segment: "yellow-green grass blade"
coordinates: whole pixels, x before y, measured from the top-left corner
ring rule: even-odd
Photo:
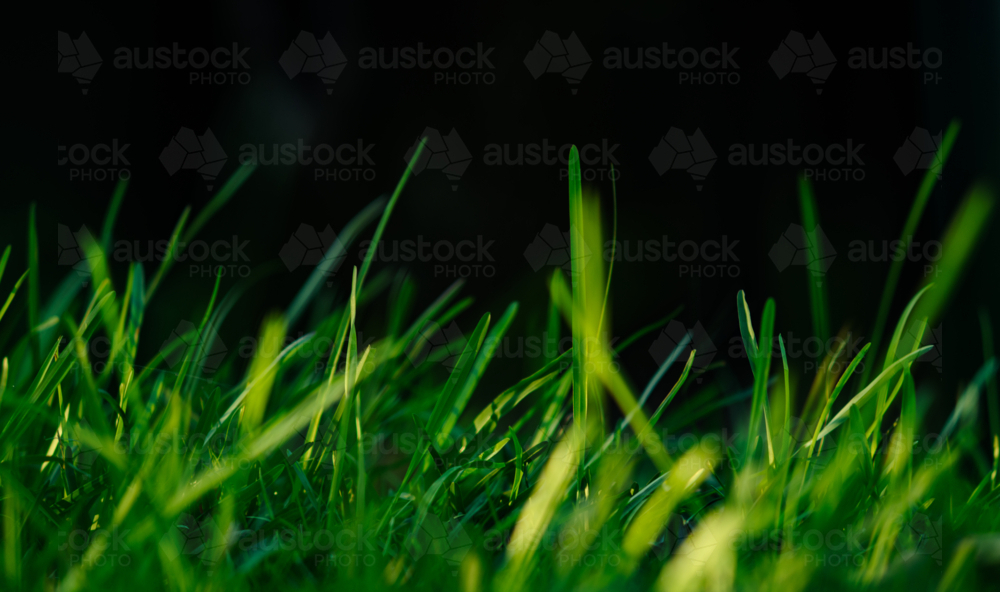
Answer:
[[[817,435],[812,441],[806,443],[807,446],[818,440],[822,439],[846,421],[850,412],[850,407],[856,405],[860,407],[864,406],[876,390],[886,383],[899,371],[905,366],[932,349],[934,346],[926,346],[898,359],[881,373],[866,387],[849,401],[842,410],[835,415]]]
[[[912,311],[921,297],[932,285],[927,285],[913,296],[901,315],[889,345],[883,365],[883,371],[895,360],[897,350],[907,322]],[[887,398],[888,390],[886,386],[878,391],[875,419],[873,423],[873,435],[872,448],[878,448],[879,430],[883,417],[887,409]],[[913,346],[919,346],[919,340]]]
[[[933,283],[935,287],[921,301],[915,309],[914,316],[918,318],[926,318],[929,325],[934,326],[953,292],[957,289],[961,275],[972,254],[981,234],[986,230],[995,201],[994,191],[983,184],[977,184],[969,192],[950,222],[943,239],[941,249],[942,256],[938,263],[940,273],[935,277],[927,279],[926,284]]]
[[[285,338],[286,326],[284,319],[281,314],[271,314],[265,318],[262,324],[255,353],[248,375],[248,380],[252,385],[245,399],[241,425],[244,435],[249,436],[255,433],[263,421],[275,378],[276,372],[271,371]]]
[[[558,507],[565,497],[579,462],[577,455],[579,449],[577,438],[571,435],[560,442],[550,456],[530,496],[522,507],[509,544],[506,549],[505,565],[497,576],[497,589],[502,592],[518,592],[524,589],[539,558],[539,547]]]
[[[2,308],[0,308],[0,321],[6,312],[23,282],[28,277],[29,271],[25,271],[17,281],[8,296]]]
[[[630,523],[624,535],[621,547],[626,558],[622,562],[620,569],[626,574],[633,573],[642,557],[652,548],[652,543],[663,530],[678,504],[695,491],[711,474],[712,468],[717,462],[717,456],[701,447],[694,447],[678,460],[662,485],[655,490]]]
[[[751,314],[743,290],[739,290],[737,294],[737,314],[742,340],[750,365],[752,373],[756,374],[756,366],[758,354],[758,347],[752,324]]]
[[[586,274],[585,256],[586,252],[582,187],[579,152],[574,144],[570,150],[568,165],[569,193],[571,275],[572,285],[572,314],[571,321],[573,360],[572,370],[573,380],[573,437],[578,448],[576,456],[581,463],[577,477],[578,485],[582,481],[586,446],[587,404],[587,347],[588,343],[585,294]]]

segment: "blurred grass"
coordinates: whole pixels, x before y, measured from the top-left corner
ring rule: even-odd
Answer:
[[[662,590],[985,589],[992,584],[1000,555],[996,382],[989,314],[982,314],[984,365],[963,391],[949,419],[929,417],[911,365],[934,346],[922,346],[928,325],[943,314],[992,207],[993,193],[983,185],[974,187],[944,236],[944,274],[912,296],[884,353],[873,341],[848,360],[842,348],[828,354],[811,385],[791,372],[780,332],[776,301],[767,297],[755,327],[748,295],[737,293],[737,319],[750,367],[731,369],[742,381],[688,382],[696,355],[686,334],[645,388],[636,388],[617,354],[671,319],[677,311],[611,347],[608,301],[614,286],[601,258],[604,231],[597,194],[583,190],[576,147],[572,148],[569,173],[570,278],[558,270],[550,277],[546,322],[550,336],[570,330],[572,350],[537,360],[533,373],[497,393],[482,392],[483,378],[521,307],[515,301],[497,318],[466,319],[459,281],[418,315],[411,310],[415,286],[406,275],[369,274],[375,253],[411,170],[409,165],[390,199],[377,199],[346,226],[324,262],[332,261],[381,214],[367,258],[352,271],[346,299],[325,310],[313,302],[330,264],[319,265],[288,308],[258,320],[248,368],[240,369],[231,356],[216,369],[207,363],[215,333],[225,323],[248,324],[227,314],[250,284],[239,284],[220,296],[221,277],[205,295],[201,323],[148,360],[136,359],[145,319],[169,309],[151,298],[171,273],[169,256],[148,280],[142,264],[132,264],[121,291],[104,259],[127,184],[117,186],[100,239],[82,246],[91,262],[87,290],[71,275],[44,303],[40,296],[37,234],[31,209],[26,270],[16,269],[9,245],[0,261],[0,278],[10,289],[0,320],[22,327],[20,338],[4,346],[0,390],[0,483],[3,497],[3,574],[7,589],[84,590],[328,589],[338,585],[352,589],[577,590],[658,588]],[[188,242],[231,199],[253,170],[243,166],[196,217],[186,208],[170,240]],[[830,320],[822,288],[811,283],[812,320],[819,335],[828,336]],[[818,208],[805,181],[800,193],[805,228],[816,227]],[[362,349],[362,322],[381,315],[385,334]],[[90,358],[95,335],[111,343],[103,367]],[[853,381],[863,360],[867,371],[880,358],[883,367],[874,379]],[[948,355],[979,355],[977,345],[958,343]],[[929,191],[923,185],[910,219],[918,220]],[[310,331],[293,340],[287,334],[307,317]],[[14,298],[28,298],[26,309],[4,316]],[[988,422],[978,415],[982,390],[988,391]],[[370,312],[384,294],[389,310]],[[180,366],[163,363],[179,351]],[[895,279],[885,287],[891,303]]]

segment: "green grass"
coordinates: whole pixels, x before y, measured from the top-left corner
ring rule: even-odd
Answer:
[[[286,309],[257,320],[258,347],[244,369],[231,358],[214,371],[207,362],[211,339],[251,283],[204,291],[199,326],[174,344],[183,362],[168,366],[169,346],[150,359],[137,359],[144,321],[171,308],[155,295],[170,278],[170,257],[153,271],[133,263],[122,286],[104,262],[126,186],[117,187],[98,243],[80,245],[93,261],[85,288],[74,270],[45,301],[40,294],[38,240],[31,208],[28,250],[8,246],[0,263],[0,281],[11,288],[0,319],[21,329],[0,334],[0,480],[3,520],[3,575],[7,589],[82,590],[402,589],[519,590],[634,589],[639,590],[984,589],[995,581],[1000,544],[996,371],[988,312],[983,312],[983,345],[951,344],[949,354],[982,358],[982,368],[965,386],[948,418],[928,414],[930,391],[917,384],[910,366],[931,347],[912,337],[942,315],[993,203],[989,189],[974,186],[943,240],[948,273],[912,295],[884,352],[877,343],[900,273],[894,266],[880,304],[873,305],[877,340],[846,360],[842,349],[828,354],[812,382],[790,372],[780,334],[780,303],[756,294],[733,294],[749,367],[732,369],[745,382],[689,381],[695,352],[683,356],[686,338],[647,385],[635,385],[615,355],[674,316],[652,323],[611,351],[607,341],[614,273],[598,257],[604,231],[597,197],[581,185],[576,148],[570,155],[569,204],[572,269],[568,279],[558,270],[548,281],[551,302],[542,312],[550,335],[569,334],[574,347],[564,354],[538,360],[532,373],[495,393],[487,389],[491,361],[520,310],[518,302],[475,320],[463,314],[471,303],[454,284],[423,311],[413,311],[415,287],[407,276],[373,268],[371,256],[338,279],[346,296],[330,310],[316,304],[328,267],[320,265]],[[409,167],[391,196],[366,206],[340,233],[339,250],[357,240],[380,215],[372,241],[380,240],[409,175]],[[253,173],[244,166],[192,222],[190,208],[183,212],[170,243],[189,242]],[[824,336],[831,330],[824,289],[808,278],[813,327]],[[453,350],[430,349],[426,337],[455,320],[469,338]],[[384,333],[367,347],[359,343],[360,318],[383,317]],[[805,227],[815,227],[819,214],[811,188],[803,181],[801,199]],[[905,228],[915,228],[934,182],[926,180]],[[108,339],[107,359],[92,361],[89,343],[98,336]],[[305,324],[309,333],[291,341],[289,331]],[[976,411],[987,397],[988,419]]]

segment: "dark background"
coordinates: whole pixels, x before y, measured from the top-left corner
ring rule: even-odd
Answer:
[[[915,238],[922,241],[940,238],[959,202],[975,179],[997,182],[1000,43],[996,34],[1000,7],[989,2],[762,7],[667,2],[594,6],[541,3],[522,9],[506,3],[325,3],[312,6],[255,2],[111,6],[81,2],[51,12],[11,34],[26,37],[25,81],[14,90],[29,106],[12,122],[18,148],[7,172],[8,189],[0,231],[18,263],[24,260],[29,201],[37,202],[44,295],[68,272],[56,263],[58,223],[99,232],[115,183],[70,180],[68,168],[56,165],[57,145],[127,142],[132,179],[116,226],[116,240],[165,240],[187,204],[197,213],[212,195],[192,170],[168,176],[158,154],[181,126],[213,130],[230,158],[216,186],[235,170],[242,143],[374,143],[375,181],[315,182],[310,166],[262,166],[199,236],[210,241],[236,236],[247,240],[251,267],[270,265],[274,271],[244,297],[221,332],[227,344],[254,333],[267,309],[287,306],[311,270],[304,267],[288,273],[276,254],[301,222],[338,230],[369,201],[392,190],[404,169],[403,155],[425,127],[458,131],[474,158],[454,191],[441,171],[428,170],[411,179],[387,228],[385,239],[493,240],[494,277],[469,278],[465,291],[477,301],[459,324],[469,333],[483,310],[499,315],[512,298],[522,301],[522,314],[511,335],[525,335],[543,322],[548,269],[534,273],[522,253],[547,222],[568,230],[567,186],[554,165],[486,167],[482,148],[493,143],[618,143],[618,233],[621,240],[738,240],[739,277],[681,278],[676,263],[623,263],[614,269],[612,335],[625,336],[681,305],[684,325],[702,321],[722,354],[737,331],[734,294],[743,288],[756,320],[767,296],[777,298],[777,330],[803,336],[811,333],[806,270],[796,266],[779,273],[767,253],[789,223],[800,222],[794,166],[736,167],[726,161],[731,143],[863,143],[864,181],[815,183],[821,224],[839,254],[827,277],[833,331],[848,325],[858,334],[869,335],[889,263],[849,263],[848,242],[897,240],[924,171],[902,175],[892,156],[916,125],[937,133],[958,117],[963,126],[942,180],[935,188]],[[993,218],[942,323],[946,337],[942,375],[926,365],[921,371],[950,398],[982,363],[977,309],[996,305],[997,216]],[[602,65],[604,48],[661,46],[678,47],[737,46],[737,86],[679,85],[678,70],[607,70]],[[429,47],[490,46],[495,84],[435,85],[432,70],[362,70],[357,62],[361,47],[412,47],[420,42]],[[249,84],[191,85],[186,70],[116,70],[115,48],[171,46],[187,47],[248,46]],[[178,264],[152,305],[140,355],[151,356],[180,319],[199,319],[212,288],[211,278],[192,277]],[[522,60],[545,30],[577,34],[594,62],[574,95],[560,75],[548,74],[534,81]],[[700,191],[684,170],[657,175],[647,155],[671,126],[704,132],[719,158]],[[790,30],[822,34],[838,61],[821,94],[803,73],[778,79],[767,60]],[[314,74],[287,78],[277,61],[300,30],[332,34],[349,60],[335,85],[326,88]],[[847,66],[850,48],[907,46],[942,50],[938,84],[923,84],[924,69],[853,70]],[[104,61],[85,97],[76,82],[50,64],[57,30],[88,34]],[[428,263],[407,266],[419,281],[421,309],[451,283]],[[650,335],[623,358],[633,379],[642,385],[657,368],[647,352]],[[906,265],[886,332],[923,277],[921,264]],[[331,291],[349,288],[349,264],[361,264],[355,244]],[[607,180],[590,185],[602,195],[609,230],[611,185]],[[522,371],[517,360],[497,364],[496,376]],[[124,285],[126,264],[114,264],[116,282]],[[377,327],[383,303],[365,311]],[[747,386],[750,372],[740,363],[738,377]]]

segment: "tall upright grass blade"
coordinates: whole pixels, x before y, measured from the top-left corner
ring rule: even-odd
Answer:
[[[929,167],[923,178],[903,227],[900,240],[884,286],[872,335],[873,350],[878,353],[882,335],[884,331],[893,297],[902,271],[903,264],[906,259],[903,255],[907,250],[912,240],[932,191],[950,154],[960,129],[960,123],[956,119],[951,121],[936,154],[937,167]],[[862,384],[867,382],[872,365],[868,365],[862,376]]]
[[[586,332],[586,324],[587,304],[585,299],[586,269],[586,251],[582,187],[582,178],[578,148],[574,145],[570,150],[568,165],[569,193],[571,272],[572,286],[572,314],[571,325],[573,349],[573,364],[572,368],[573,382],[573,416],[574,430],[573,437],[578,448],[576,456],[580,463],[577,479],[579,485],[583,478],[584,462],[586,445],[587,407],[588,402],[586,373],[588,336]]]
[[[810,263],[807,275],[813,323],[813,329],[817,337],[824,343],[829,339],[829,323],[828,319],[829,311],[827,300],[826,289],[820,270],[813,270],[813,263]],[[818,210],[811,183],[804,174],[799,177],[799,193],[803,227],[807,237],[812,233],[818,234],[817,229],[819,225]],[[817,240],[810,240],[806,238],[809,262],[817,262],[829,254],[821,251],[822,247]]]

